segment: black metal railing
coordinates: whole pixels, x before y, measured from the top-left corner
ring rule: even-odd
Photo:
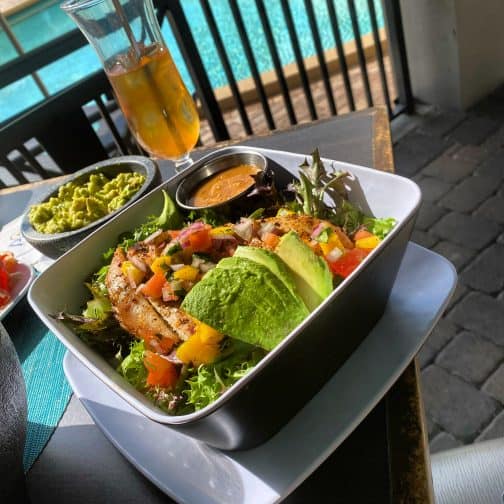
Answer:
[[[229,85],[229,91],[246,135],[255,133],[250,115],[250,101],[255,102],[254,114],[262,113],[267,130],[274,130],[277,126],[279,118],[273,111],[270,103],[272,86],[283,101],[282,119],[293,125],[303,120],[314,120],[321,116],[321,99],[315,99],[313,88],[318,83],[323,100],[324,115],[333,115],[380,103],[387,105],[390,118],[413,110],[413,104],[400,10],[399,0],[382,0],[386,20],[388,56],[383,48],[374,0],[367,0],[366,8],[370,21],[373,51],[366,50],[361,32],[355,0],[346,0],[355,46],[354,54],[350,55],[343,41],[340,25],[340,3],[330,0],[325,2],[337,60],[328,61],[328,54],[323,48],[317,15],[312,0],[303,0],[316,58],[318,69],[308,68],[307,60],[303,58],[291,3],[287,0],[279,0],[298,75],[288,77],[279,57],[280,49],[275,41],[275,25],[269,17],[265,0],[249,0],[255,2],[276,81],[274,86],[264,82],[246,27],[246,23],[237,0],[227,0],[231,14],[229,21],[235,24],[243,49],[243,58],[248,63],[256,97],[244,96],[233,72],[231,57],[219,31],[212,4],[209,0],[199,0],[205,20]],[[229,139],[236,133],[229,129],[224,111],[216,96],[195,41],[181,0],[155,0],[159,22],[168,20],[193,82],[200,108],[216,141]],[[76,29],[46,44],[19,56],[0,67],[0,89],[31,74],[69,54],[87,43],[80,31]],[[306,106],[296,109],[292,93],[302,93]],[[394,74],[387,73],[386,57],[391,59]],[[344,91],[344,101],[334,93],[338,85]],[[370,78],[371,63],[375,72],[380,78]],[[395,92],[388,83],[394,81]],[[102,102],[97,111],[106,106]],[[105,117],[96,113],[94,118]],[[78,84],[72,86],[74,94]],[[363,89],[363,96],[357,94]]]

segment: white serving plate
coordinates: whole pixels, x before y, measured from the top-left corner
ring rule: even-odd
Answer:
[[[342,367],[290,422],[268,441],[254,449],[238,452],[223,452],[151,420],[141,414],[106,386],[67,351],[64,362],[65,373],[74,391],[99,427],[124,456],[143,474],[164,492],[179,502],[195,503],[248,503],[253,504],[277,502],[289,494],[321,464],[358,425],[386,393],[414,357],[443,313],[456,286],[457,276],[452,264],[439,255],[410,242],[383,316],[364,341]]]

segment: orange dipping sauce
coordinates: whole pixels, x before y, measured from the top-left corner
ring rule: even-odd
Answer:
[[[222,171],[214,175],[199,185],[190,198],[190,205],[197,207],[204,207],[218,204],[230,200],[238,195],[254,184],[253,176],[260,171],[257,167],[252,165],[243,164]]]

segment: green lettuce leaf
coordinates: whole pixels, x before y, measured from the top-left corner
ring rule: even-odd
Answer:
[[[388,234],[396,224],[396,220],[393,218],[386,218],[380,219],[376,218],[366,217],[363,222],[363,226],[364,225],[368,231],[382,239]]]
[[[117,369],[118,372],[131,384],[138,390],[143,390],[146,386],[146,380],[148,372],[144,364],[144,359],[143,359],[145,348],[143,340],[138,340],[131,343],[130,352],[123,360]]]

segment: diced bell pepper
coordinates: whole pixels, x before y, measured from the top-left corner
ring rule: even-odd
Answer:
[[[198,269],[193,267],[193,266],[186,265],[179,269],[180,270],[174,272],[173,277],[178,280],[180,280],[195,281],[198,277],[199,273]]]
[[[121,271],[128,280],[131,286],[135,287],[141,283],[145,277],[145,273],[134,265],[131,261],[123,261],[121,265]]]
[[[168,388],[170,388],[176,385],[178,378],[178,373],[175,365],[156,353],[149,351],[144,351],[144,364],[148,372],[146,383],[151,386],[158,386]]]
[[[345,249],[337,233],[334,232],[329,235],[328,243],[320,242],[319,243],[320,247],[325,255],[328,255],[336,246],[339,250],[344,251]]]
[[[357,248],[364,249],[373,249],[378,246],[379,242],[380,244],[380,239],[376,236],[375,235],[371,235],[371,236],[363,238],[356,240],[355,244]]]
[[[153,273],[166,273],[170,269],[169,267],[171,263],[172,258],[168,255],[164,255],[164,256],[157,257],[152,263],[150,267]]]
[[[202,339],[200,333],[197,329],[194,334],[190,336],[188,340],[183,343],[177,348],[176,355],[184,364],[193,364],[194,366],[198,366],[202,364],[208,364],[212,362],[216,359],[220,352],[219,346],[218,342],[211,342],[205,343]]]
[[[234,235],[234,231],[233,231],[232,227],[226,226],[219,226],[210,230],[210,236],[229,235]]]

